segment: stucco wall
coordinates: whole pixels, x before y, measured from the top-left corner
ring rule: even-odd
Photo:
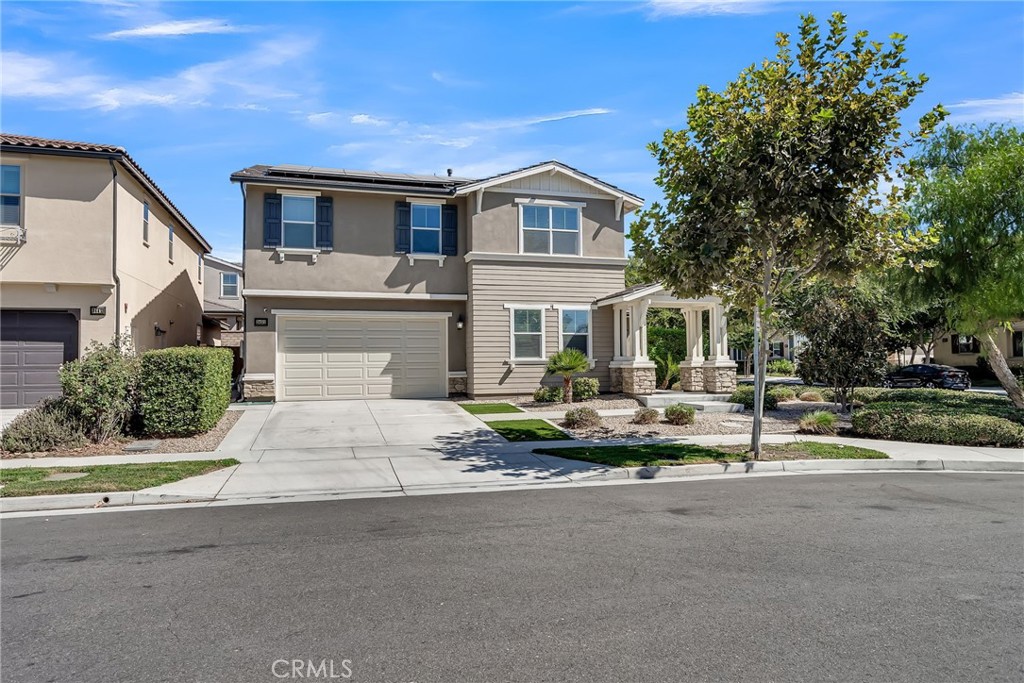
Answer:
[[[951,341],[952,333],[940,337],[934,351],[934,363],[955,366],[975,366],[980,354],[972,353],[953,353]],[[1024,366],[1024,357],[1012,356],[1011,337],[1010,331],[1000,329],[996,334],[996,343],[1010,366]],[[1014,330],[1024,330],[1024,320],[1013,323]]]
[[[242,273],[237,270],[221,266],[207,258],[203,286],[203,300],[215,303],[241,311],[243,307],[242,292],[244,285],[244,278]],[[221,297],[221,273],[232,273],[237,275],[238,287],[238,295],[234,297]]]
[[[93,285],[57,285],[56,292],[47,292],[42,284],[17,284],[4,281],[2,285],[2,293],[0,297],[4,309],[71,311],[75,312],[79,318],[79,351],[80,355],[93,341],[105,343],[110,341],[114,335],[113,296],[109,289]],[[106,316],[94,316],[89,314],[90,306],[107,306]]]

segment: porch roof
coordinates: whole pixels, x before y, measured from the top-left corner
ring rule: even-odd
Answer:
[[[722,303],[720,297],[710,296],[690,299],[680,298],[667,291],[662,283],[647,283],[632,286],[598,299],[594,303],[595,307],[634,302],[643,299],[649,299],[651,307],[662,308],[687,308],[693,306],[704,307]]]

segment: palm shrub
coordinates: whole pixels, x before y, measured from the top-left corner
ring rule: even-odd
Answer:
[[[128,428],[137,409],[140,377],[140,361],[127,337],[120,337],[107,344],[92,342],[81,358],[64,364],[60,369],[59,374],[64,406],[77,419],[86,435],[95,442],[102,442],[124,433]]]
[[[817,410],[804,414],[801,418],[799,424],[798,431],[802,433],[834,435],[837,430],[838,419],[835,413],[825,410]]]
[[[652,357],[656,365],[656,378],[660,389],[666,389],[679,379],[679,363],[673,359],[673,355],[671,351],[665,351],[664,355],[657,355]]]
[[[695,409],[691,406],[680,403],[670,405],[665,408],[665,418],[670,424],[679,426],[684,425],[690,425],[694,423],[695,419]]]
[[[563,398],[566,403],[573,403],[573,388],[572,381],[573,375],[581,373],[589,369],[589,360],[584,353],[574,348],[566,348],[554,354],[548,359],[547,372],[554,375],[560,375],[563,379]]]

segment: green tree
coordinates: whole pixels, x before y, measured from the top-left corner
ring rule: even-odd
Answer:
[[[925,172],[911,187],[915,192],[908,208],[916,229],[937,238],[923,252],[924,268],[903,270],[910,298],[917,301],[944,300],[948,326],[958,333],[975,336],[980,342],[983,353],[1011,400],[1019,408],[1024,408],[1024,392],[1009,368],[993,334],[1014,319],[1024,317],[1024,132],[1012,126],[945,128],[923,146],[917,159]]]
[[[910,134],[902,130],[900,115],[921,92],[927,78],[905,72],[904,36],[894,33],[888,45],[869,40],[866,31],[857,32],[848,42],[845,16],[835,13],[824,38],[813,15],[803,16],[797,48],[791,50],[789,34],[778,34],[776,57],[747,68],[719,94],[702,85],[687,113],[687,128],[666,131],[661,142],[649,145],[660,166],[656,180],[666,199],[640,214],[630,230],[635,250],[647,272],[655,274],[680,296],[720,295],[733,305],[752,312],[755,339],[755,416],[750,449],[759,457],[765,376],[765,322],[775,318],[775,296],[818,273],[850,273],[865,262],[882,263],[898,252],[906,240],[894,208],[903,197],[903,179],[909,172],[902,153],[918,138],[931,133],[944,114],[940,106],[926,114]],[[892,186],[886,198],[879,189],[882,178]]]
[[[548,360],[547,369],[548,373],[563,376],[563,399],[565,403],[573,403],[572,379],[573,375],[585,372],[589,367],[589,361],[587,355],[575,348],[566,348],[552,355]]]

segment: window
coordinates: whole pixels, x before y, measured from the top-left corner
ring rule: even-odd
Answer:
[[[21,226],[21,169],[18,165],[5,165],[0,166],[0,208],[0,224],[7,226]]]
[[[173,263],[174,257],[173,249],[174,247],[174,235],[173,224],[168,226],[168,260]]]
[[[521,248],[523,253],[556,254],[578,255],[580,246],[580,229],[579,208],[528,204],[522,204],[521,209]]]
[[[202,284],[203,278],[204,258],[201,252],[198,256],[198,282]]]
[[[149,230],[150,208],[148,202],[144,202],[143,209],[142,235],[144,244],[148,244],[149,240]]]
[[[561,324],[560,328],[562,348],[575,348],[590,357],[589,329],[590,309],[562,309],[561,314]]]
[[[952,335],[952,347],[953,353],[964,354],[978,353],[980,349],[980,345],[977,339],[971,336],[965,335]]]
[[[770,351],[769,358],[785,358],[785,344],[782,340],[777,342],[771,342],[769,345]]]
[[[282,246],[288,248],[313,249],[316,243],[316,202],[315,197],[292,196],[286,195],[282,197]]]
[[[1011,335],[1011,357],[1024,357],[1024,331],[1013,331]]]
[[[411,204],[411,245],[413,254],[441,254],[441,205],[429,205]]]
[[[221,290],[221,298],[238,298],[238,273],[221,273],[220,276],[221,280],[220,284]]]
[[[522,360],[540,360],[544,358],[544,309],[540,307],[523,308],[510,308],[512,323],[512,358]]]

